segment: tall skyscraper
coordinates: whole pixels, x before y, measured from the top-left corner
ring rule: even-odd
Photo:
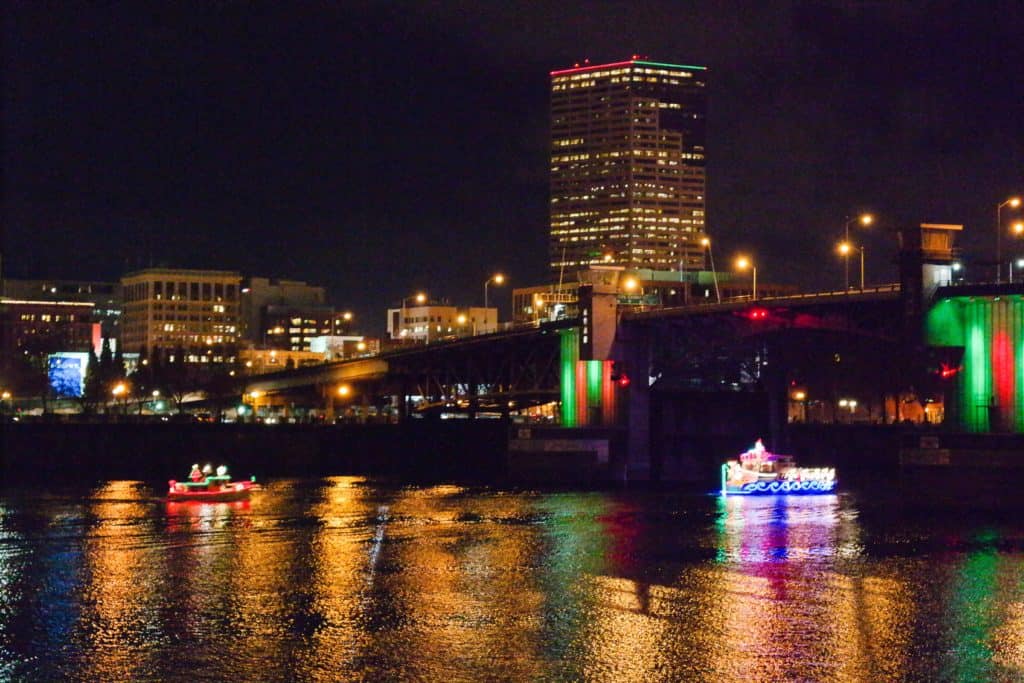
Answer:
[[[634,60],[600,65],[587,65],[551,72],[551,148],[550,265],[555,274],[596,263],[657,270],[699,269],[703,266],[706,184],[705,161],[705,127],[707,104],[707,68]]]

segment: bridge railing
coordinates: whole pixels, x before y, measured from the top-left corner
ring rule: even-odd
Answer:
[[[836,297],[841,297],[864,294],[877,293],[890,293],[899,292],[901,288],[900,284],[895,283],[862,288],[852,288],[848,290],[838,290],[793,294],[774,296],[758,297],[757,301],[773,301],[797,299]],[[733,298],[738,301],[749,301],[753,298],[749,295]]]

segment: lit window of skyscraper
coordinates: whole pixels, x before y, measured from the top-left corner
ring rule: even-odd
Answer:
[[[705,170],[706,68],[634,60],[551,72],[551,141],[550,266],[555,273],[596,263],[657,270],[700,269],[703,265],[703,248],[700,241],[705,229],[706,174]]]

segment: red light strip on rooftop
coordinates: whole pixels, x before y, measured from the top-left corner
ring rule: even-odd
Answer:
[[[642,65],[662,67],[687,69],[706,70],[706,67],[698,66],[678,65],[648,61],[639,59],[633,59],[625,61],[598,65],[590,65],[560,70],[551,71],[548,75],[553,76],[590,71],[595,70],[634,65]]]
[[[562,70],[550,71],[551,76],[588,71],[592,70],[625,66],[633,64],[634,60],[625,61],[600,65],[577,67]]]

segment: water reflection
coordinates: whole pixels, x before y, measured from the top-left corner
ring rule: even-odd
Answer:
[[[584,680],[645,681],[834,680],[1006,680],[1024,675],[1024,592],[1020,526],[979,525],[955,517],[919,519],[886,512],[865,522],[862,504],[851,495],[723,499],[667,493],[511,492],[453,486],[382,486],[354,476],[272,482],[249,502],[168,504],[142,482],[110,482],[91,489],[0,501],[0,679],[85,680],[207,678],[257,680]]]

